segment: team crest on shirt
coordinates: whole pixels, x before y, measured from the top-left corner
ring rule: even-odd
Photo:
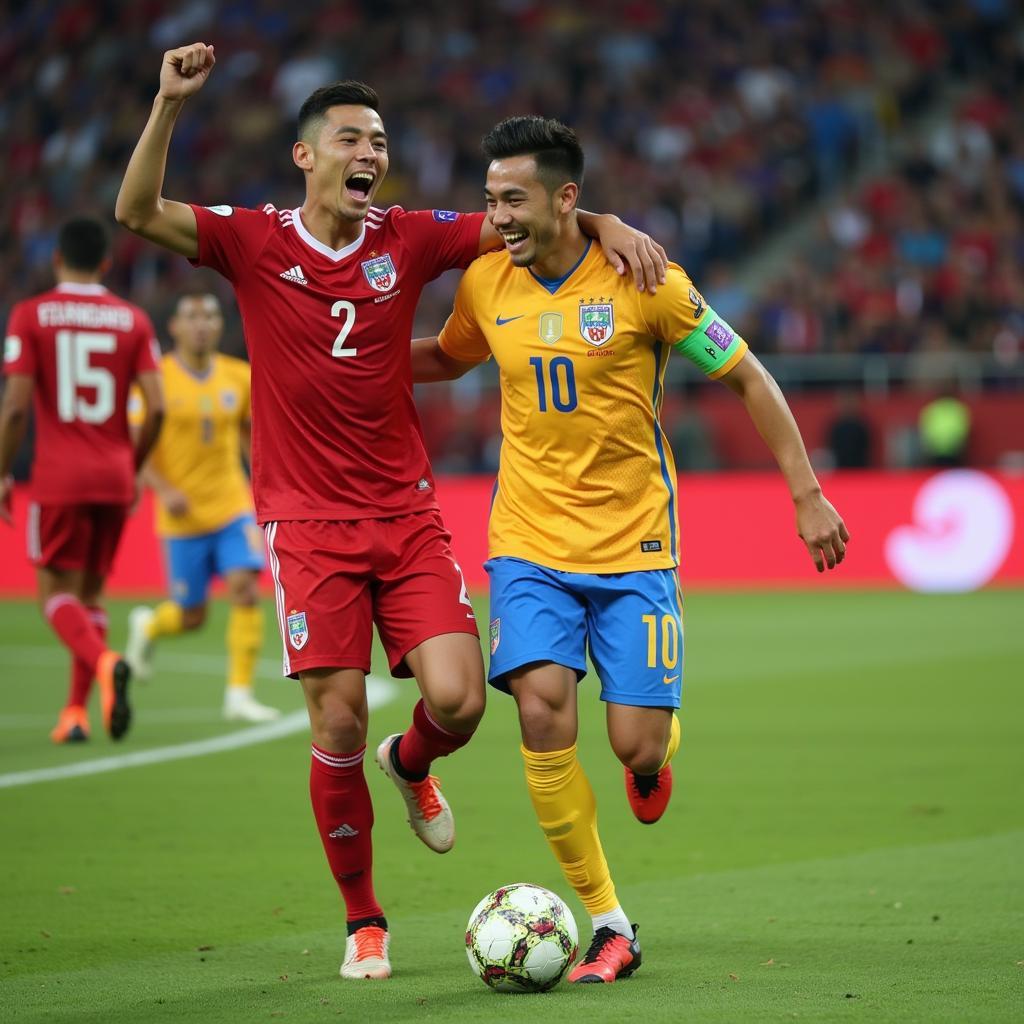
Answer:
[[[579,324],[581,335],[587,343],[596,347],[603,346],[612,336],[614,332],[614,314],[612,302],[585,303],[581,302],[579,308]]]
[[[361,266],[365,277],[371,287],[380,292],[385,292],[391,289],[397,280],[397,273],[390,255],[387,253],[381,256],[362,262]]]
[[[286,618],[286,625],[289,643],[297,651],[304,647],[308,639],[308,632],[305,612],[292,612]]]
[[[500,643],[500,633],[501,621],[499,617],[490,621],[489,631],[490,641],[490,654],[493,656],[496,652]]]
[[[221,403],[224,410],[230,412],[236,410],[238,403],[238,396],[233,390],[223,390],[221,393]]]

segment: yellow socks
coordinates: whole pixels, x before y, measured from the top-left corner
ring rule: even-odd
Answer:
[[[161,637],[175,635],[183,632],[183,608],[174,601],[165,601],[153,608],[153,616],[146,631],[148,640],[155,640]]]
[[[591,915],[612,911],[619,905],[598,834],[595,798],[588,780],[578,760],[575,745],[569,749],[551,752],[532,752],[521,746],[529,792],[540,826],[567,879]]]
[[[255,671],[256,661],[262,648],[263,634],[263,609],[258,606],[234,606],[230,607],[226,636],[226,643],[228,655],[228,686],[251,688]]]
[[[665,757],[659,768],[659,771],[667,766],[679,749],[681,737],[681,729],[679,721],[674,712],[672,716],[670,736]]]

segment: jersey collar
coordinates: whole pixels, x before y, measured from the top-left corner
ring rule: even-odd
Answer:
[[[336,250],[315,238],[303,224],[299,207],[292,212],[292,224],[301,239],[310,247],[333,261],[338,262],[359,249],[363,242],[365,235],[365,220],[362,222],[359,235],[354,241],[341,249]]]
[[[543,278],[536,274],[531,268],[527,268],[532,277],[543,287],[550,293],[553,294],[571,277],[585,260],[590,251],[593,239],[588,238],[585,249],[576,263],[567,273],[556,279]]]
[[[106,294],[107,290],[103,284],[95,283],[62,282],[58,283],[55,290],[71,294],[82,295],[101,295]]]

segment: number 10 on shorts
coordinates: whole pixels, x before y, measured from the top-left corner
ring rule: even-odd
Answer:
[[[660,630],[658,616],[654,614],[644,614],[642,619],[647,631],[647,667],[652,668],[659,667],[658,655],[659,639],[660,633],[660,667],[667,669],[675,669],[679,659],[680,635],[680,624],[674,615],[665,614],[660,617]]]

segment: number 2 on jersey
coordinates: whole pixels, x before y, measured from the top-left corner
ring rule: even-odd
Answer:
[[[79,421],[90,424],[99,424],[107,421],[114,412],[115,398],[115,378],[107,368],[91,365],[90,358],[97,353],[114,353],[117,347],[117,339],[113,333],[61,330],[56,333],[56,358],[58,401],[58,415],[63,422]],[[85,388],[92,389],[96,392],[91,402],[79,395],[79,390]]]
[[[331,308],[331,316],[337,318],[344,315],[344,321],[335,339],[332,351],[332,356],[337,358],[352,357],[356,356],[358,351],[356,348],[344,348],[345,342],[354,324],[356,313],[354,304],[348,300],[337,300]]]

